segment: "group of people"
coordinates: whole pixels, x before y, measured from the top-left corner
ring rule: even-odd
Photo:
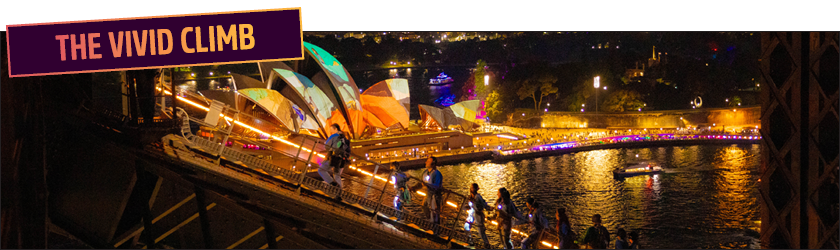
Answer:
[[[426,168],[421,175],[422,181],[412,186],[408,186],[409,175],[401,170],[398,162],[392,162],[390,167],[393,172],[393,181],[396,195],[394,201],[395,208],[399,211],[404,211],[404,204],[410,201],[412,193],[425,187],[427,192],[422,206],[424,214],[428,214],[432,222],[436,224],[440,224],[440,218],[443,202],[442,196],[443,192],[442,184],[443,176],[437,168],[437,158],[433,156],[427,159],[425,164]],[[438,230],[433,230],[434,235],[438,233]]]
[[[500,236],[504,249],[513,249],[514,245],[511,239],[512,228],[517,225],[530,224],[530,230],[527,237],[521,241],[520,247],[523,249],[534,248],[544,233],[551,233],[549,223],[544,214],[544,207],[532,197],[526,199],[527,212],[523,215],[512,201],[510,192],[504,186],[497,191],[497,198],[491,207],[478,191],[481,187],[476,183],[472,183],[469,187],[470,191],[468,199],[473,218],[469,222],[472,228],[476,228],[485,246],[491,246],[486,233],[486,224],[488,220],[497,222]],[[437,157],[429,156],[425,163],[426,169],[422,172],[420,182],[415,185],[408,185],[410,176],[401,170],[398,162],[392,162],[390,166],[396,194],[394,198],[394,208],[404,213],[405,204],[411,201],[411,195],[420,189],[425,188],[426,194],[422,204],[423,213],[428,215],[432,223],[439,225],[443,202],[443,176],[437,168]],[[601,216],[597,214],[593,215],[592,220],[593,225],[586,230],[582,238],[576,237],[564,208],[555,209],[556,222],[554,230],[560,240],[558,247],[562,249],[582,248],[605,249],[610,247],[610,233],[601,223]],[[340,175],[349,155],[349,142],[342,134],[338,125],[334,124],[330,127],[332,134],[325,143],[329,154],[328,159],[321,163],[318,172],[326,183],[342,187]],[[641,248],[638,243],[638,233],[632,232],[628,235],[624,229],[618,229],[614,247],[618,249],[636,249]],[[433,228],[433,234],[438,235],[438,228]],[[333,168],[333,176],[327,171]],[[396,217],[399,221],[402,216]]]
[[[530,197],[526,199],[527,211],[523,214],[512,201],[510,192],[504,186],[498,190],[496,200],[491,207],[479,192],[480,188],[477,183],[471,183],[469,187],[468,205],[472,212],[472,218],[467,219],[471,229],[476,228],[485,246],[491,246],[486,232],[488,221],[497,221],[499,233],[504,249],[513,249],[514,245],[511,237],[513,226],[529,224],[530,230],[527,237],[521,241],[520,245],[522,249],[534,248],[544,233],[550,233],[550,225],[544,213],[544,207],[535,199]],[[408,186],[409,175],[400,170],[398,163],[391,163],[391,168],[393,172],[396,196],[394,200],[395,208],[400,211],[404,211],[404,204],[410,200],[410,194],[425,186],[427,191],[423,204],[424,214],[429,214],[430,220],[434,223],[439,224],[442,205],[442,184],[443,176],[437,168],[437,158],[429,157],[426,162],[426,168],[422,174],[421,182],[413,186]],[[601,223],[601,217],[598,213],[592,217],[593,226],[588,228],[582,238],[578,239],[572,229],[565,208],[560,208],[555,211],[556,224],[554,230],[560,240],[558,247],[562,249],[584,248],[599,249],[605,249],[611,247],[609,231]],[[613,246],[617,249],[640,249],[637,232],[631,232],[628,236],[624,229],[618,229],[616,240]]]

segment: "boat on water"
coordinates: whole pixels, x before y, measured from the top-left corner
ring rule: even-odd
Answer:
[[[450,77],[448,76],[443,72],[436,77],[430,79],[429,84],[430,85],[445,85],[451,83],[455,81]]]
[[[629,163],[628,166],[622,169],[615,170],[613,173],[615,178],[621,178],[634,176],[641,175],[645,175],[658,174],[663,172],[663,170],[659,164],[652,162],[643,161],[641,162],[633,163]]]

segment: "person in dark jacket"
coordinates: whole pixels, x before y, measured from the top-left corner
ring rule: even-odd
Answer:
[[[609,248],[609,233],[607,229],[601,225],[601,214],[594,214],[592,220],[593,226],[589,227],[586,231],[582,240],[582,244],[587,245],[592,249],[605,249]]]
[[[629,233],[629,249],[642,249],[642,248],[638,239],[640,237],[639,236],[638,232],[634,231],[633,231]]]
[[[500,237],[505,249],[513,249],[513,244],[511,240],[511,233],[514,219],[522,220],[522,217],[512,201],[509,193],[506,188],[503,187],[498,190],[498,197],[494,205],[496,212],[494,218],[498,218],[498,225],[500,232]]]
[[[621,228],[617,230],[616,234],[615,249],[628,249],[631,247],[630,246],[627,241],[627,236],[626,231],[622,228]]]
[[[321,162],[318,171],[319,174],[326,183],[336,186],[343,187],[341,176],[346,162],[347,152],[343,152],[340,145],[339,145],[343,138],[346,138],[341,130],[339,124],[332,124],[329,129],[333,134],[329,137],[325,143],[326,152],[321,152],[330,154],[328,160]],[[333,169],[332,177],[329,173],[330,169]]]
[[[542,208],[539,203],[535,201],[536,200],[530,197],[526,201],[526,206],[528,207],[529,211],[527,218],[529,224],[531,229],[528,237],[521,241],[521,249],[527,249],[533,244],[537,242],[540,238],[543,232],[548,226],[548,222],[544,215]]]
[[[412,189],[415,191],[425,185],[427,193],[423,203],[423,207],[424,213],[428,213],[432,222],[439,225],[440,223],[440,215],[443,203],[442,198],[443,189],[442,186],[442,175],[438,169],[437,171],[437,158],[433,156],[427,159],[426,163],[426,167],[421,176],[423,181]],[[433,230],[434,235],[438,233],[438,230]]]
[[[469,205],[472,211],[472,226],[478,228],[480,236],[486,248],[490,246],[489,240],[486,234],[485,217],[485,211],[489,209],[489,206],[482,196],[478,193],[479,187],[477,183],[472,183],[470,187]]]
[[[400,169],[399,162],[392,162],[390,165],[391,170],[393,171],[392,178],[394,185],[395,196],[394,201],[394,208],[400,212],[400,216],[397,216],[397,220],[399,220],[403,217],[401,215],[403,211],[404,204],[410,200],[410,193],[407,188],[407,183],[409,176]]]
[[[558,245],[560,249],[572,249],[574,242],[574,232],[572,231],[568,216],[566,214],[566,208],[559,208],[555,210],[555,215],[557,222],[555,228],[558,233],[558,237],[560,241]]]

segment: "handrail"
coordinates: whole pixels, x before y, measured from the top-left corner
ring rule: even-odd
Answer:
[[[442,223],[438,225],[407,211],[398,211],[391,206],[382,204],[382,198],[388,191],[387,186],[373,185],[355,181],[351,178],[344,178],[352,182],[374,189],[374,193],[379,193],[379,201],[373,200],[365,196],[354,193],[350,190],[343,190],[338,187],[330,185],[320,180],[306,176],[306,171],[299,172],[272,164],[242,152],[227,147],[221,144],[192,134],[189,125],[190,120],[201,123],[198,119],[190,118],[182,108],[177,111],[183,120],[181,131],[183,137],[189,141],[192,147],[197,147],[208,153],[220,156],[232,161],[238,161],[250,168],[260,169],[272,176],[281,177],[280,180],[311,189],[320,190],[330,197],[340,197],[348,203],[358,205],[390,217],[402,218],[404,222],[414,224],[421,228],[430,230],[450,239],[454,239],[464,242],[469,242],[470,238],[466,233],[445,225],[458,225],[460,218],[460,211],[455,212],[450,209],[442,213]],[[464,203],[465,196],[449,191],[452,197],[462,197],[457,203],[444,200],[448,203],[453,203],[460,208],[459,204]],[[374,164],[378,163],[366,160],[356,155],[352,155],[358,161]],[[444,223],[444,213],[449,223]],[[375,179],[378,175],[371,175]]]

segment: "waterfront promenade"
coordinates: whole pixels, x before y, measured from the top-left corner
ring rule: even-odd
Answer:
[[[601,149],[651,147],[708,144],[751,144],[760,143],[761,136],[756,129],[746,129],[738,133],[706,129],[638,129],[616,130],[594,129],[576,129],[572,130],[547,130],[541,133],[534,133],[530,135],[519,135],[524,139],[514,140],[484,139],[472,147],[461,148],[431,152],[422,152],[418,154],[392,157],[368,158],[368,160],[383,164],[394,162],[400,162],[402,167],[407,169],[422,168],[425,160],[430,156],[438,157],[441,164],[453,164],[489,160],[500,162],[512,160]],[[516,132],[529,132],[526,128]],[[360,165],[360,169],[369,169],[364,165]],[[506,131],[516,130],[505,127]]]

